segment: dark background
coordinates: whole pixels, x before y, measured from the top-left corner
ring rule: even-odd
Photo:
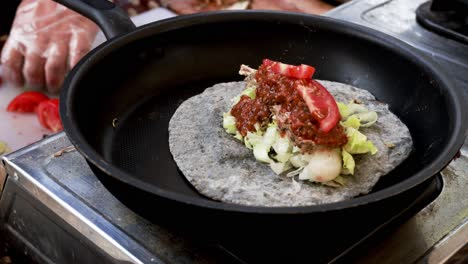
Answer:
[[[19,5],[20,1],[21,0],[10,0],[6,1],[2,1],[2,3],[0,9],[0,35],[8,34],[9,30],[15,14],[17,6]]]
[[[4,43],[4,41],[1,37],[8,34],[15,15],[16,9],[20,2],[20,0],[7,0],[9,1],[4,1],[1,3],[0,10],[0,52],[2,48]]]

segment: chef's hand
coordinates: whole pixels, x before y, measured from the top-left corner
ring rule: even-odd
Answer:
[[[333,6],[321,0],[305,0],[307,1],[301,0],[252,0],[251,8],[254,9],[279,10],[308,13],[311,14],[321,14],[331,10]]]
[[[9,37],[3,49],[1,56],[1,62],[3,66],[3,74],[5,79],[19,86],[27,85],[34,88],[46,87],[51,92],[58,92],[66,74],[90,49],[98,30],[97,26],[90,20],[50,0],[23,0],[18,8]]]
[[[297,12],[316,14],[321,14],[332,9],[334,6],[322,0],[248,0],[248,7],[251,9],[274,10],[279,10]],[[233,7],[233,4],[238,3],[245,2],[245,0],[160,0],[161,5],[167,7],[177,13],[182,14],[191,14],[206,11],[210,11]]]

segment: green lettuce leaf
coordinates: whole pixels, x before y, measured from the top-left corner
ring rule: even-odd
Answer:
[[[227,133],[235,135],[238,132],[236,126],[236,120],[234,116],[232,116],[230,112],[228,112],[223,114],[223,127]]]
[[[343,168],[344,172],[345,172],[344,174],[354,174],[355,164],[355,163],[354,159],[351,154],[346,151],[347,150],[342,149]],[[342,173],[343,174],[343,170]]]
[[[276,153],[275,159],[280,162],[286,162],[291,158],[292,154],[292,144],[288,138],[286,137],[282,137],[278,135],[275,141],[272,145],[273,148]]]
[[[240,97],[243,95],[246,95],[252,99],[255,99],[256,97],[256,87],[254,86],[250,86],[248,87],[242,91],[243,92],[234,98],[232,100],[233,105],[235,105],[240,101]]]
[[[353,116],[348,117],[346,121],[342,122],[342,125],[345,127],[350,127],[355,129],[359,129],[361,125],[360,119],[355,115],[351,115]]]
[[[374,154],[378,151],[371,141],[367,140],[367,137],[363,134],[358,131],[358,130],[351,127],[347,127],[349,128],[346,128],[346,132],[348,139],[348,141],[346,145],[343,146],[344,150],[351,154],[362,154],[369,153],[369,151],[372,155]]]
[[[377,121],[378,117],[377,113],[373,111],[371,111],[369,112],[356,114],[351,116],[348,120],[353,117],[355,117],[359,119],[361,127],[369,127],[375,123]]]
[[[286,171],[287,171],[292,168],[291,164],[288,162],[282,162],[278,163],[274,162],[271,162],[270,165],[271,169],[278,175]]]
[[[352,102],[348,104],[346,104],[338,102],[337,104],[339,109],[340,114],[342,118],[342,120],[346,120],[349,116],[354,115],[352,114],[363,113],[368,112],[368,109],[362,105],[358,104]]]

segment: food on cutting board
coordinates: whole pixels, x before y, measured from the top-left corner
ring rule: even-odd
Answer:
[[[162,0],[161,5],[179,14],[189,14],[201,12],[221,10],[242,10],[247,9],[270,10],[275,10],[306,13],[313,14],[321,14],[331,10],[337,3],[333,5],[321,0],[310,0],[306,1],[300,0]]]
[[[20,94],[13,99],[8,105],[6,110],[9,112],[13,112],[28,113],[34,112],[38,105],[43,101],[45,101],[49,99],[50,98],[46,95],[40,92],[34,91],[27,91]]]
[[[126,11],[129,16],[134,16],[142,13],[152,9],[160,7],[159,6],[158,1],[154,0],[113,0],[114,3],[121,8]]]
[[[59,99],[50,99],[40,103],[36,109],[36,113],[38,117],[39,122],[43,127],[48,129],[55,133],[63,130],[63,126],[60,118],[59,111]]]
[[[181,14],[190,14],[202,12],[221,10],[240,10],[247,9],[250,4],[250,0],[162,0],[161,3],[162,6],[171,10],[176,13]]]
[[[46,95],[40,92],[34,91],[27,91],[20,94],[13,99],[8,105],[6,110],[9,112],[28,113],[36,113],[40,124],[45,128],[50,130],[55,133],[64,130],[60,119],[59,112],[59,100],[54,98],[51,99]]]
[[[369,192],[379,179],[400,164],[409,154],[412,148],[412,141],[408,128],[389,110],[388,105],[379,101],[367,91],[342,83],[311,79],[315,69],[307,65],[294,66],[265,59],[258,70],[242,65],[239,73],[246,76],[245,81],[218,84],[187,100],[177,110],[169,123],[169,142],[171,152],[179,168],[187,179],[201,194],[224,202],[256,206],[298,206],[337,202]],[[388,143],[392,144],[392,148],[387,147]]]

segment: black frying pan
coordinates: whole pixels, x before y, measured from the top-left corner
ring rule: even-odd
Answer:
[[[310,221],[314,219],[335,219],[350,215],[359,216],[400,200],[405,193],[439,173],[453,158],[462,145],[466,128],[466,114],[462,107],[462,94],[436,64],[409,46],[394,38],[367,28],[330,18],[281,12],[245,11],[210,13],[179,17],[158,22],[136,29],[123,12],[105,0],[56,0],[61,3],[91,18],[101,26],[109,40],[86,56],[71,72],[65,82],[61,96],[60,110],[66,133],[71,141],[110,190],[138,212],[160,219],[168,215],[174,219],[226,224],[229,220],[237,225],[294,221]],[[392,111],[400,117],[410,129],[414,142],[414,150],[408,159],[381,180],[370,194],[343,202],[313,206],[268,208],[243,206],[218,202],[199,195],[184,178],[171,157],[168,146],[168,122],[180,103],[216,83],[243,79],[237,73],[241,63],[257,67],[264,57],[292,64],[306,63],[317,67],[315,78],[347,83],[370,91],[380,100],[389,104]],[[114,129],[112,121],[118,121]]]

